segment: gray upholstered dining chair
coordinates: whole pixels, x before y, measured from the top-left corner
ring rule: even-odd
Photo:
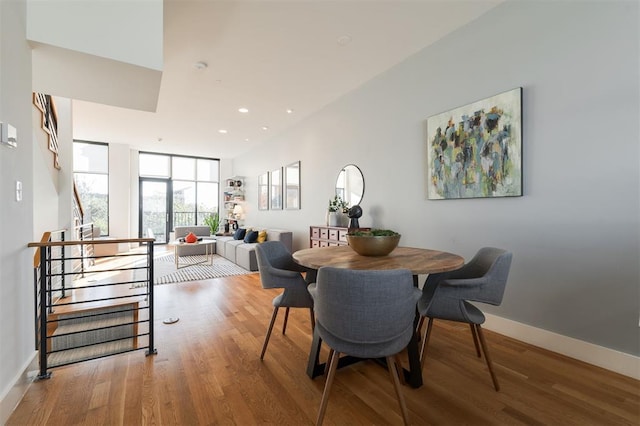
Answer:
[[[300,272],[307,272],[306,279],[315,279],[315,272],[295,263],[291,255],[284,244],[279,241],[267,241],[256,246],[256,255],[262,287],[266,289],[281,288],[285,290],[273,299],[274,309],[268,330],[264,341],[260,359],[264,357],[279,308],[286,307],[282,333],[285,334],[290,308],[309,308],[312,331],[315,325],[313,306],[313,300],[310,295],[307,288],[309,281],[305,281]]]
[[[423,294],[418,303],[418,310],[421,316],[419,329],[425,317],[429,318],[427,329],[423,341],[421,352],[421,362],[424,370],[427,349],[434,318],[466,323],[470,325],[477,356],[481,357],[480,347],[481,347],[496,391],[500,390],[498,381],[493,369],[492,363],[481,325],[485,322],[485,317],[481,310],[468,301],[473,301],[497,305],[501,305],[513,254],[502,249],[490,247],[485,247],[480,249],[472,259],[460,269],[454,271],[429,275],[423,288]]]
[[[317,420],[318,425],[322,424],[340,353],[361,358],[376,358],[385,357],[389,371],[401,409],[404,422],[408,424],[408,413],[400,387],[396,362],[396,355],[406,347],[414,332],[414,321],[416,313],[416,303],[422,293],[413,286],[412,273],[407,269],[378,271],[341,269],[329,267],[323,267],[318,270],[317,283],[309,285],[309,290],[314,300],[314,309],[316,313],[316,326],[315,331],[330,348],[329,368]]]

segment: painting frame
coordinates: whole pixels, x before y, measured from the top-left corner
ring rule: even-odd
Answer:
[[[522,164],[522,88],[518,87],[432,116],[427,118],[427,196],[428,200],[483,198],[518,197],[523,195]]]
[[[297,210],[301,209],[300,195],[301,191],[301,185],[300,178],[301,176],[300,161],[296,161],[285,166],[284,171],[284,194],[285,210]]]
[[[258,176],[258,210],[269,210],[269,172],[264,172]]]
[[[269,206],[270,210],[283,210],[282,194],[282,190],[283,184],[282,180],[283,174],[283,170],[281,166],[269,173]]]

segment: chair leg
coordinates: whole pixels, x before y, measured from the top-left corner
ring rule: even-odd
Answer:
[[[404,424],[407,425],[409,424],[408,417],[408,411],[401,391],[400,384],[398,376],[398,367],[395,362],[395,356],[387,356],[386,359],[388,368],[391,378],[401,410],[403,418]]]
[[[422,328],[424,324],[425,317],[421,315],[419,319],[418,325],[416,331],[418,337],[420,337],[422,334]]]
[[[338,363],[339,356],[339,352],[332,350],[330,361],[329,359],[330,364],[329,371],[327,377],[319,411],[318,416],[316,421],[316,425],[318,426],[322,425],[324,417],[326,410],[329,395],[336,371]]]
[[[485,358],[496,392],[500,390],[500,387],[496,376],[493,370],[492,361],[489,352],[488,347],[483,334],[481,326],[477,323],[476,328]]]
[[[406,382],[404,372],[401,361],[400,357],[400,353],[399,353],[395,355],[395,361],[397,369],[397,373],[401,384],[406,386]]]
[[[315,329],[315,320],[314,309],[312,308],[310,308],[310,319],[311,323],[312,333],[312,335]]]
[[[469,323],[472,334],[475,347],[476,351],[477,357],[481,357],[480,347],[479,346],[478,339],[475,327],[475,324],[471,323]]]
[[[324,373],[326,377],[328,374],[331,363],[331,360],[333,356],[334,352],[335,351],[331,348],[329,348],[329,353],[326,364],[325,363],[325,368]]]
[[[262,351],[260,357],[261,361],[263,359],[265,354],[270,337],[276,318],[277,317],[278,307],[274,307],[273,313],[272,316],[270,323],[263,345]]]
[[[421,369],[424,370],[424,366],[426,358],[427,347],[430,337],[432,329],[433,322],[433,318],[429,318],[427,329],[425,335],[420,353],[421,365]]]
[[[286,307],[284,320],[282,334],[284,335],[286,331],[286,328],[288,320],[289,310],[291,308],[287,307]]]

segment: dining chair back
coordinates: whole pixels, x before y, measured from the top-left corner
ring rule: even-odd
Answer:
[[[289,308],[309,308],[312,331],[315,324],[313,308],[313,301],[307,289],[308,283],[301,273],[309,270],[295,263],[291,255],[284,244],[279,241],[267,241],[256,246],[256,256],[261,284],[264,289],[283,288],[283,292],[274,298],[272,303],[274,307],[269,327],[264,341],[260,359],[263,359],[266,351],[279,308],[286,307],[283,325],[283,333],[285,335],[289,312]]]
[[[420,326],[425,317],[429,319],[421,351],[421,361],[424,369],[428,344],[431,334],[434,318],[466,323],[470,325],[477,356],[481,357],[480,349],[482,349],[496,392],[500,389],[481,326],[485,321],[485,317],[481,310],[470,302],[477,302],[498,305],[502,302],[512,259],[512,253],[502,249],[490,247],[485,247],[480,249],[472,259],[461,268],[455,271],[429,275],[423,288],[423,294],[418,303],[418,310],[421,316]]]
[[[401,409],[404,421],[408,424],[408,413],[401,393],[395,356],[406,347],[414,332],[414,321],[416,313],[416,303],[422,293],[413,286],[412,273],[406,269],[377,271],[369,270],[355,270],[327,267],[318,269],[317,283],[309,286],[309,290],[314,300],[314,307],[316,314],[316,327],[315,331],[330,348],[329,370],[316,424],[322,424],[332,383],[341,353],[361,358],[386,358],[387,364]]]

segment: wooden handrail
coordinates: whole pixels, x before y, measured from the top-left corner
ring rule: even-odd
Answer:
[[[74,178],[73,187],[74,196],[79,210],[80,211],[81,219],[84,217],[84,210],[81,201],[78,191],[76,183]]]

